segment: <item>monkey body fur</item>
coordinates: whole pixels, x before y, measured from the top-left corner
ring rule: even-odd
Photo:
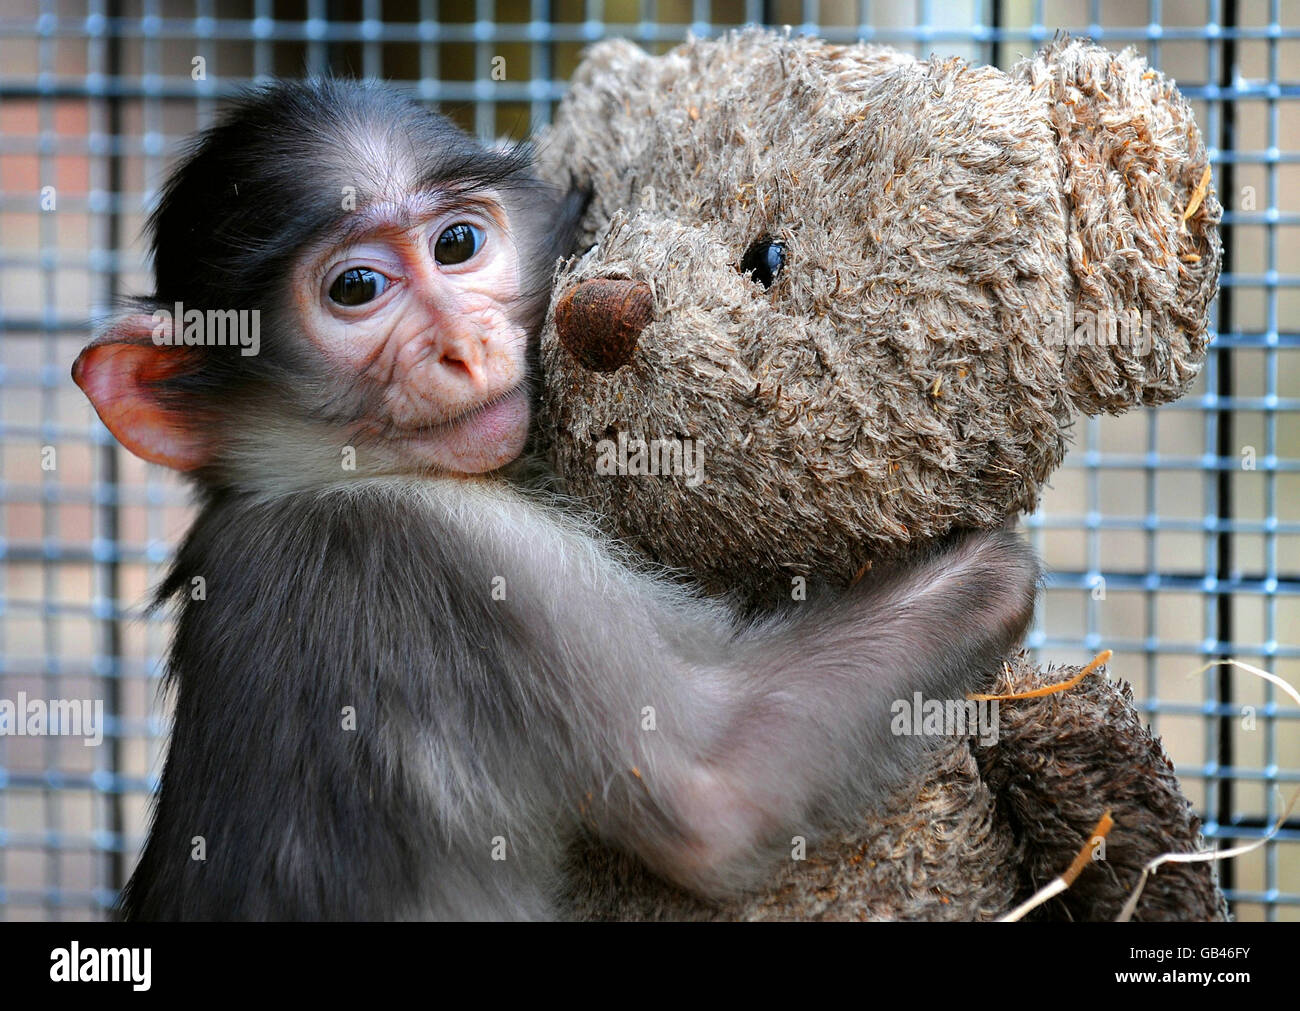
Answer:
[[[181,606],[167,670],[176,698],[175,723],[150,837],[122,904],[132,919],[508,919],[554,917],[565,845],[586,826],[678,875],[683,852],[704,858],[682,877],[702,894],[727,895],[754,885],[754,873],[775,863],[769,822],[817,836],[869,796],[887,794],[931,743],[890,741],[887,712],[903,684],[937,698],[960,697],[968,677],[1017,636],[1031,607],[1033,560],[1011,537],[968,540],[851,595],[753,625],[659,576],[638,571],[598,537],[555,510],[490,479],[362,480],[276,495],[225,493],[207,501],[159,593]],[[1010,566],[1030,576],[1012,610],[985,592],[982,581]],[[713,776],[741,762],[758,786],[736,810]],[[200,572],[207,582],[206,600],[190,599],[190,577]],[[958,650],[926,631],[960,631]],[[654,730],[642,725],[647,705],[656,711]],[[204,860],[193,859],[196,836],[204,840]]]

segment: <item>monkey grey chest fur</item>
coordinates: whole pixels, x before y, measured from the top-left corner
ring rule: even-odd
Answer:
[[[554,861],[555,811],[533,801],[542,796],[540,763],[519,760],[531,737],[529,714],[544,708],[545,672],[504,629],[527,618],[491,596],[501,562],[472,540],[468,498],[465,513],[435,507],[432,485],[398,482],[309,491],[268,499],[233,494],[212,499],[187,538],[160,594],[181,600],[169,674],[176,696],[175,727],[152,835],[123,907],[138,918],[508,917],[544,915],[544,868]],[[191,600],[187,592],[194,575],[205,577],[206,600]],[[193,836],[205,837],[206,860],[189,859]]]

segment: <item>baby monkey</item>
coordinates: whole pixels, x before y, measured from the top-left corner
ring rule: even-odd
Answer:
[[[554,505],[514,488],[497,471],[519,455],[528,436],[536,334],[556,258],[566,254],[582,200],[539,183],[524,148],[486,148],[414,102],[372,84],[323,81],[273,84],[237,100],[194,143],[169,179],[150,223],[155,292],[118,316],[79,356],[72,374],[114,436],[131,452],[189,475],[200,508],[157,595],[178,609],[167,665],[176,715],[148,841],[122,900],[121,914],[134,919],[544,918],[555,915],[554,890],[566,843],[583,823],[685,887],[719,896],[762,882],[793,833],[810,834],[883,796],[920,759],[925,743],[889,735],[892,699],[960,697],[1025,631],[1039,574],[1031,553],[1009,534],[969,535],[841,594],[812,600],[783,615],[751,621],[644,568]],[[230,339],[230,321],[258,319],[257,341]]]

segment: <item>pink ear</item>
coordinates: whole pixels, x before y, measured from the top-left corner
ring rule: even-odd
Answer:
[[[191,429],[179,414],[158,401],[154,384],[191,366],[190,350],[182,346],[156,346],[151,339],[156,324],[148,314],[133,314],[117,321],[106,333],[83,350],[72,367],[72,378],[90,400],[101,420],[123,446],[142,459],[181,471],[195,470],[209,460],[211,449],[198,433]]]

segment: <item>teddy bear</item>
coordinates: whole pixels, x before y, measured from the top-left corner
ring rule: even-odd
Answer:
[[[1220,265],[1219,218],[1206,151],[1188,105],[1172,82],[1138,57],[1062,36],[1009,71],[751,28],[650,55],[625,40],[589,48],[538,150],[544,177],[591,192],[577,254],[558,267],[541,346],[540,430],[550,467],[609,534],[703,588],[753,610],[796,606],[813,583],[842,587],[956,529],[997,527],[1036,507],[1044,484],[1063,457],[1075,417],[1166,403],[1184,393],[1202,366]],[[1028,915],[1078,919],[1114,919],[1149,859],[1203,848],[1199,825],[1158,740],[1143,726],[1128,687],[1093,669],[1066,690],[1049,690],[1079,670],[1036,670],[1022,654],[979,676],[1000,705],[996,740],[947,737],[888,805],[789,861],[762,892],[719,904],[682,892],[595,838],[574,840],[564,892],[568,913],[582,919],[998,919],[1075,863],[1073,886]],[[1228,914],[1211,865],[1167,865],[1146,884],[1135,919],[1222,919]],[[1095,827],[1108,811],[1115,827],[1103,839]]]

